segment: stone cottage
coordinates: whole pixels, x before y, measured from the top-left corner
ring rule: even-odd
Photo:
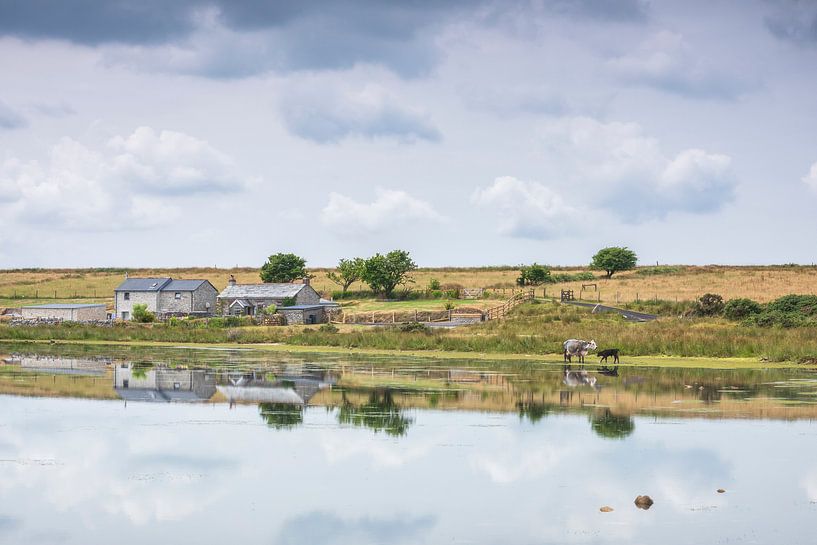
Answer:
[[[231,276],[226,287],[218,296],[219,307],[222,315],[247,315],[254,316],[259,314],[268,306],[275,305],[279,313],[283,315],[289,324],[315,323],[323,323],[327,321],[327,309],[337,307],[335,303],[321,300],[320,296],[311,286],[308,279],[304,279],[302,283],[273,283],[251,284],[237,284],[235,278]]]
[[[115,317],[124,320],[132,320],[132,310],[134,304],[145,304],[148,310],[155,313],[161,317],[195,315],[206,316],[214,313],[216,306],[216,298],[218,291],[208,280],[177,280],[167,277],[160,278],[127,278],[115,290]]]

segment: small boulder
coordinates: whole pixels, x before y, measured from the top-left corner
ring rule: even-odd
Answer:
[[[717,493],[722,494],[726,492],[725,489],[719,488],[718,490],[717,488]]]
[[[648,510],[655,502],[647,495],[640,495],[636,497],[634,502],[637,507],[644,510]]]
[[[600,508],[600,512],[611,512],[615,510],[612,507],[608,506],[604,506]]]

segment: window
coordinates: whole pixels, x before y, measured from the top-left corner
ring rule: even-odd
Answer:
[[[181,298],[181,293],[179,292],[175,292],[174,297],[176,300],[180,300]]]
[[[125,292],[124,295],[124,300],[130,300],[130,294],[129,292]]]

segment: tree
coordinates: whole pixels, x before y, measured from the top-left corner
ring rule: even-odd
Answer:
[[[549,283],[552,281],[551,272],[549,267],[535,263],[526,267],[525,266],[521,267],[519,279],[517,279],[517,284],[522,286],[529,285],[539,285],[545,283]]]
[[[306,261],[300,257],[290,253],[277,253],[269,257],[266,263],[261,266],[260,277],[264,283],[289,283],[296,279],[309,277],[305,267]]]
[[[332,271],[327,274],[327,278],[342,287],[342,293],[346,293],[351,284],[361,279],[365,266],[365,260],[362,258],[354,258],[352,259],[341,259],[338,264],[335,271]]]
[[[387,298],[391,298],[397,286],[412,282],[408,274],[418,268],[406,250],[394,250],[384,255],[376,254],[365,261],[362,278],[371,288],[374,292],[383,294]]]
[[[590,266],[595,269],[604,270],[607,278],[611,278],[614,273],[620,271],[629,270],[635,267],[637,262],[637,255],[631,250],[626,247],[608,247],[600,250],[594,255]]]
[[[147,304],[137,304],[139,303],[133,305],[132,310],[132,317],[134,321],[141,323],[149,323],[155,321],[155,314],[147,310]]]

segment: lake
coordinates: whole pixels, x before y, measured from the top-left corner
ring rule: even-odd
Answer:
[[[257,351],[6,345],[0,349],[0,543],[133,544],[155,543],[338,544],[401,543],[411,544],[702,543],[816,543],[817,509],[817,373],[807,369],[733,370],[669,369],[554,365],[307,355]],[[646,493],[656,502],[646,511],[632,501]]]

